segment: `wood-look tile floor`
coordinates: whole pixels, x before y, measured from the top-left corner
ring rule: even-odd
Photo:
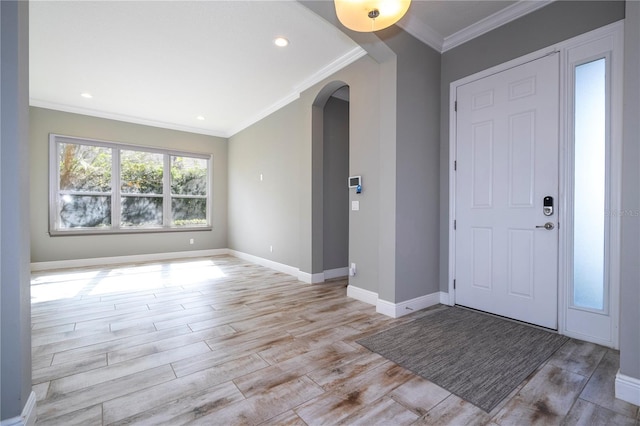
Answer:
[[[377,313],[374,307],[346,297],[346,280],[311,286],[298,282],[296,278],[228,256],[159,263],[33,273],[32,286],[33,387],[37,395],[37,412],[39,425],[183,424],[228,425],[287,425],[354,424],[371,425],[436,424],[520,425],[531,424],[601,424],[640,425],[638,407],[614,399],[614,380],[620,358],[616,351],[571,339],[490,414],[356,344],[357,339],[445,308],[439,305],[395,320]]]

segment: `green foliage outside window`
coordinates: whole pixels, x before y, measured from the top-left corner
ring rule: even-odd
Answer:
[[[85,145],[71,144],[60,144],[60,157],[59,161],[60,169],[60,189],[88,192],[110,192],[111,188],[111,165],[112,161],[110,148]]]
[[[163,162],[163,154],[135,151],[122,150],[120,154],[121,184],[121,190],[123,193],[140,194],[163,194],[163,173],[164,169]]]
[[[205,159],[134,150],[120,149],[119,153],[120,157],[120,197],[121,208],[119,214],[120,226],[128,228],[137,227],[160,227],[164,225],[163,210],[164,169],[165,157],[170,163],[171,213],[170,225],[181,227],[207,225],[207,207],[208,161]],[[59,190],[66,192],[59,195],[59,214],[61,228],[94,228],[111,226],[111,195],[112,165],[112,156],[117,152],[115,148],[99,146],[65,143],[60,143],[58,160],[59,170]]]

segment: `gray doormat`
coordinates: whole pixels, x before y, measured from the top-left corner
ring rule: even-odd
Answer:
[[[465,309],[454,307],[435,312],[413,321],[359,340],[357,343],[436,384],[465,400],[489,412],[558,349],[567,341],[567,337],[526,325]]]

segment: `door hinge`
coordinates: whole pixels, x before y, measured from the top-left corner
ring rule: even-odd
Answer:
[[[457,161],[454,161],[454,171],[457,171]]]
[[[453,287],[455,291],[456,288],[456,279],[454,279],[453,282]]]
[[[455,219],[453,225],[454,230],[456,230],[457,225],[457,221]]]
[[[454,112],[457,112],[457,101],[454,101]]]

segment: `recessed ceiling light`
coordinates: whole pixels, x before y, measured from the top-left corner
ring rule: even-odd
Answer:
[[[196,118],[196,119],[201,121],[205,120],[205,117],[201,115],[198,115]]]
[[[81,92],[81,96],[84,98],[89,99],[93,98],[93,97],[90,93],[86,92],[82,93]]]
[[[287,39],[283,37],[276,37],[278,38],[274,39],[274,44],[279,47],[284,47],[288,45],[289,43],[288,39]]]

